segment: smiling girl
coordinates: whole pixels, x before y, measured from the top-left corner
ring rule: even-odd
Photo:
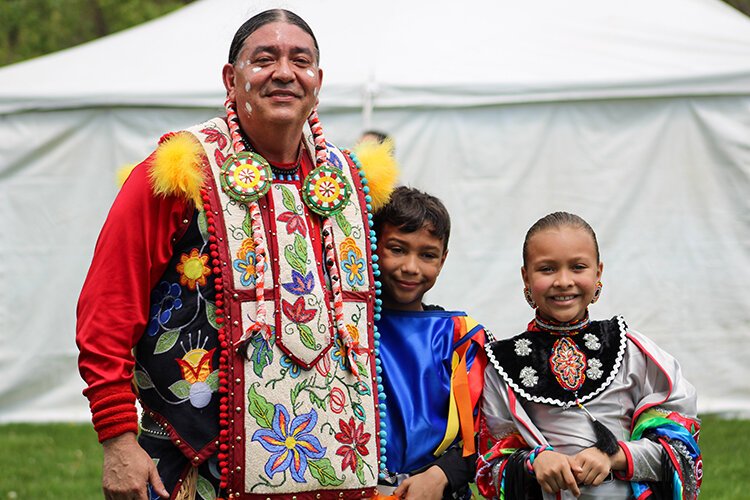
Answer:
[[[699,428],[694,387],[683,378],[678,362],[645,336],[629,328],[622,317],[592,322],[587,308],[600,298],[603,267],[594,230],[580,216],[558,211],[537,221],[528,231],[524,242],[522,275],[526,300],[536,312],[525,333],[487,345],[487,352],[492,365],[486,372],[480,433],[477,484],[485,497],[562,499],[566,498],[603,499],[660,498],[694,499],[698,495],[702,474],[702,460],[696,441]]]

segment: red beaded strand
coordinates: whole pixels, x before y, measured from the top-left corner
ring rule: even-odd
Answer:
[[[265,280],[266,248],[262,225],[261,213],[257,200],[247,204],[251,219],[252,236],[255,247],[255,268],[256,316],[255,322],[247,329],[235,345],[243,345],[246,340],[257,332],[261,333],[266,342],[270,344],[271,330],[266,321],[267,315],[265,300]],[[227,112],[227,121],[232,141],[233,150],[236,155],[247,150],[239,129],[238,119],[232,99],[228,97],[224,104]]]
[[[323,219],[323,228],[324,246],[326,253],[326,264],[331,282],[331,286],[334,302],[334,318],[337,331],[346,349],[350,367],[353,374],[359,377],[359,373],[355,362],[356,358],[354,342],[344,324],[343,301],[343,296],[340,279],[340,275],[335,258],[333,234],[333,227],[330,216]],[[312,112],[308,120],[312,132],[315,149],[316,166],[321,167],[327,163],[327,147],[318,116],[316,107]]]
[[[214,276],[214,284],[215,294],[214,298],[215,310],[215,319],[218,326],[219,358],[219,419],[220,430],[219,437],[219,452],[218,456],[221,470],[220,486],[225,489],[228,484],[227,478],[228,468],[227,454],[220,451],[228,448],[228,433],[227,429],[229,424],[228,401],[228,372],[229,344],[226,337],[224,299],[221,262],[219,256],[214,216],[212,212],[211,200],[205,187],[200,192],[203,203],[203,208],[207,222],[207,230],[209,234],[209,250],[212,261],[212,272]]]

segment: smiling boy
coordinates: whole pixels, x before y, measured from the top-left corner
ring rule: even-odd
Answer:
[[[378,261],[382,286],[382,315],[376,323],[380,336],[383,386],[388,408],[381,420],[387,433],[386,462],[388,473],[382,489],[402,498],[456,498],[469,494],[468,484],[473,480],[475,468],[474,415],[481,391],[486,360],[484,352],[485,334],[484,328],[465,313],[422,304],[424,294],[434,286],[447,256],[450,230],[450,217],[442,202],[435,197],[412,188],[400,187],[394,191],[388,204],[376,213],[374,220],[378,239]]]

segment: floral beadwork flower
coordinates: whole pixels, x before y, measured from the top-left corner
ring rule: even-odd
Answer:
[[[289,469],[292,477],[297,483],[307,483],[304,477],[309,459],[319,459],[324,457],[326,449],[311,432],[314,428],[318,419],[317,414],[313,408],[309,413],[298,416],[291,420],[287,410],[282,404],[276,404],[271,429],[259,429],[252,435],[252,440],[260,443],[263,448],[271,454],[264,468],[266,474],[270,479],[277,473]]]
[[[240,275],[240,283],[244,286],[251,286],[255,284],[256,271],[255,264],[256,257],[254,251],[243,252],[239,251],[238,254],[244,254],[243,256],[233,261],[233,267]]]
[[[328,158],[328,162],[340,170],[344,169],[343,168],[342,163],[338,157],[332,152],[329,151]]]
[[[339,245],[339,251],[341,255],[347,254],[349,250],[354,251],[358,256],[362,255],[360,250],[357,245],[355,240],[351,237],[346,237]]]
[[[301,296],[292,304],[286,300],[282,300],[282,310],[289,320],[296,324],[305,324],[313,320],[317,314],[317,310],[313,309],[306,309],[305,299]]]
[[[520,373],[520,376],[522,384],[527,387],[532,387],[536,385],[539,377],[535,374],[537,373],[535,369],[531,367],[527,366],[522,369]]]
[[[586,372],[587,377],[593,380],[599,379],[603,374],[602,369],[601,371],[602,363],[598,359],[592,358],[588,360],[588,368]]]
[[[291,211],[287,211],[282,213],[278,216],[277,220],[286,224],[286,228],[287,234],[291,234],[297,231],[301,236],[305,237],[307,233],[307,228],[304,220],[301,215]]]
[[[206,135],[205,141],[209,143],[215,142],[220,150],[227,146],[228,140],[227,136],[217,129],[206,128],[199,131]]]
[[[349,467],[354,473],[358,462],[361,457],[369,454],[369,450],[366,446],[371,437],[370,433],[364,432],[364,422],[355,423],[354,417],[351,416],[348,423],[341,419],[339,421],[340,432],[335,434],[335,439],[343,445],[337,449],[336,454],[343,457],[341,468],[342,471]]]
[[[515,341],[515,351],[516,355],[521,356],[528,356],[531,352],[530,346],[532,342],[528,339],[519,339]]]
[[[311,271],[304,275],[296,270],[291,270],[292,280],[290,283],[281,283],[285,290],[295,295],[306,295],[312,293],[315,286],[314,276]]]
[[[180,284],[185,285],[192,291],[196,290],[196,286],[205,286],[207,282],[207,276],[211,273],[211,269],[207,265],[209,257],[207,254],[201,254],[197,248],[193,248],[189,254],[182,254],[179,262],[175,268],[180,275]]]
[[[362,257],[362,253],[353,238],[347,236],[339,245],[340,254],[345,257],[342,261],[342,268],[345,273],[347,282],[351,287],[359,286],[363,286],[365,277],[366,267],[365,261]]]
[[[354,343],[358,344],[359,342],[360,336],[359,331],[355,325],[351,324],[346,324],[345,327],[350,337]]]
[[[348,284],[353,287],[360,286],[364,286],[365,282],[365,278],[366,264],[365,259],[361,257],[358,253],[350,249],[346,254],[346,258],[342,261],[341,266],[345,273],[346,279]]]
[[[279,361],[281,366],[286,369],[291,378],[296,378],[300,375],[301,371],[301,367],[296,363],[287,355],[283,355]]]
[[[601,345],[597,337],[594,334],[588,333],[583,336],[585,343],[586,348],[590,350],[595,350],[600,349]]]
[[[554,343],[549,361],[550,367],[557,381],[565,390],[573,391],[578,390],[585,380],[586,357],[569,337],[562,337]]]
[[[338,387],[332,387],[329,393],[329,407],[334,413],[339,414],[343,411],[346,403],[346,396],[342,390]]]
[[[342,341],[340,337],[336,337],[334,346],[331,350],[331,359],[335,362],[337,362],[339,366],[342,370],[346,370],[348,366],[348,361],[346,352],[346,348]]]
[[[156,335],[161,327],[171,319],[173,310],[179,310],[182,306],[181,294],[182,290],[180,286],[176,283],[170,283],[163,281],[152,291],[151,296],[150,322],[148,324],[146,333],[150,336]]]
[[[249,253],[255,253],[255,244],[252,238],[245,238],[242,242],[236,256],[238,259],[245,260]]]

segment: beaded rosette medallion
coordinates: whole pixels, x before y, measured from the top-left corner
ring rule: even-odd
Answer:
[[[228,158],[221,167],[219,178],[223,192],[231,193],[231,197],[238,201],[247,203],[257,200],[266,194],[270,188],[272,179],[272,173],[269,163],[258,154],[250,152],[241,152]]]
[[[373,320],[376,291],[371,265],[372,243],[361,174],[339,150],[329,145],[330,165],[312,171],[300,189],[293,183],[270,183],[266,192],[256,197],[259,211],[252,212],[247,203],[228,192],[264,182],[264,169],[252,158],[234,166],[230,134],[223,119],[215,119],[189,130],[205,149],[211,173],[206,190],[218,256],[213,265],[219,266],[222,300],[217,318],[226,350],[222,378],[220,468],[229,498],[359,498],[372,496],[377,482],[380,445],[378,397]],[[257,289],[258,272],[264,273],[262,294]],[[320,265],[320,259],[337,270],[333,275]],[[332,306],[340,293],[341,298],[338,311]],[[339,289],[330,285],[331,279],[341,283]],[[322,225],[320,216],[329,216],[329,222]],[[248,172],[235,172],[232,168],[249,168]],[[259,247],[258,232],[264,235]],[[265,318],[258,322],[259,309]]]

